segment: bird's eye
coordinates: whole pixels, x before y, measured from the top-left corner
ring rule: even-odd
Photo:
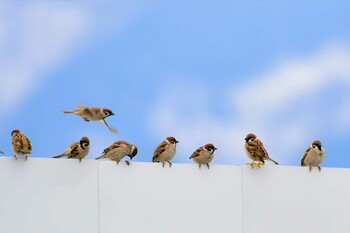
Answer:
[[[311,147],[315,148],[317,146],[314,145]]]

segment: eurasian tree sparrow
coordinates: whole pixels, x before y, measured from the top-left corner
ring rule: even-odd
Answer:
[[[60,158],[66,156],[67,156],[68,159],[72,158],[77,159],[79,159],[79,163],[85,157],[86,157],[89,152],[90,146],[90,142],[88,138],[84,136],[85,137],[82,137],[80,141],[72,143],[66,150],[66,151],[59,155],[52,157],[55,158]]]
[[[28,154],[31,154],[32,148],[32,146],[30,140],[23,134],[18,130],[16,129],[11,132],[12,140],[12,148],[15,154],[14,153],[14,158],[17,160],[16,154],[26,157],[25,158],[26,161],[28,157]]]
[[[309,170],[311,173],[312,168],[317,166],[320,173],[321,169],[320,164],[323,162],[325,154],[325,151],[321,144],[322,143],[318,140],[315,140],[311,145],[305,152],[301,161],[301,166],[309,166]]]
[[[129,157],[131,161],[133,157],[135,157],[138,152],[138,150],[136,146],[125,141],[119,140],[114,143],[105,149],[104,150],[101,156],[100,156],[95,159],[107,158],[113,161],[116,161],[118,165],[119,163],[125,156],[129,156]],[[129,166],[130,162],[126,160],[125,159],[125,163]]]
[[[197,150],[193,152],[189,159],[193,159],[199,166],[200,169],[202,165],[202,164],[206,164],[206,165],[209,170],[210,165],[208,164],[213,160],[214,156],[214,152],[218,149],[212,144],[207,144],[203,146],[198,148]]]
[[[163,167],[165,166],[165,162],[168,162],[170,168],[172,165],[173,164],[169,161],[172,160],[175,155],[176,151],[176,144],[180,141],[177,141],[174,137],[170,136],[171,137],[168,137],[161,143],[157,146],[153,154],[153,157],[152,162],[161,162]]]
[[[255,134],[251,133],[245,137],[246,144],[245,142],[245,151],[249,158],[253,160],[253,163],[250,163],[253,169],[254,163],[254,162],[258,161],[259,163],[258,164],[259,168],[262,163],[262,166],[265,162],[265,160],[267,160],[271,161],[277,165],[279,164],[274,160],[269,157],[267,152],[263,145],[263,143],[259,140]]]
[[[62,111],[66,114],[70,114],[72,113],[77,115],[81,117],[86,121],[99,121],[106,125],[110,131],[115,132],[117,132],[117,129],[114,128],[109,126],[105,120],[107,117],[114,115],[114,114],[110,109],[104,108],[92,107],[88,107],[81,105],[77,105],[77,109],[75,110],[68,110]]]

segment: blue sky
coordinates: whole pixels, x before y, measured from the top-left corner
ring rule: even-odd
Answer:
[[[140,150],[134,161],[151,161],[153,150],[167,136],[173,135],[180,141],[174,163],[192,163],[187,159],[195,149],[207,143],[213,143],[218,148],[213,164],[243,164],[249,161],[243,149],[245,135],[253,131],[263,142],[270,155],[282,165],[298,166],[305,150],[315,138],[321,140],[327,152],[323,167],[350,167],[349,137],[350,130],[350,1],[130,1],[18,2],[2,1],[0,5],[0,107],[0,149],[8,156],[12,156],[10,132],[14,129],[19,129],[31,139],[33,146],[32,157],[50,157],[63,152],[70,143],[77,141],[85,135],[91,139],[91,150],[87,158],[95,158],[110,144],[120,139],[136,144]],[[88,123],[76,116],[63,114],[61,110],[74,109],[77,104],[110,108],[117,114],[107,119],[108,124],[119,129],[120,134],[113,134],[98,122]]]

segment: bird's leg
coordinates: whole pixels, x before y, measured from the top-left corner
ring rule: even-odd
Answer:
[[[198,163],[199,167],[200,170],[202,165],[201,163]]]
[[[120,160],[118,160],[117,162],[116,160],[117,165],[119,165]]]
[[[208,162],[206,165],[209,170],[210,166]]]
[[[169,165],[169,169],[172,165],[173,164],[169,161],[167,161]]]
[[[15,153],[14,156],[15,160],[17,160],[17,157]]]
[[[317,168],[318,167],[319,172],[321,172],[321,168],[318,164]]]
[[[125,161],[126,165],[129,166],[130,166],[130,162],[126,160]]]
[[[27,161],[28,155],[25,156],[25,161]]]
[[[309,166],[309,170],[311,173],[312,169],[312,166]]]
[[[80,158],[79,158],[79,162],[80,164],[82,159]]]
[[[165,165],[165,162],[163,161],[161,161],[162,165],[163,169]]]

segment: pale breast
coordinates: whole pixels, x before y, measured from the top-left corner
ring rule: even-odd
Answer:
[[[305,165],[312,166],[317,166],[321,164],[323,162],[324,158],[324,150],[321,151],[317,148],[312,148],[309,153],[309,155],[305,158],[304,163]]]
[[[160,161],[168,161],[172,160],[175,155],[176,151],[176,147],[174,145],[170,145],[167,150],[166,150],[161,154],[159,156],[157,160]]]
[[[213,160],[214,156],[212,153],[208,152],[207,153],[206,151],[202,153],[198,156],[193,158],[193,160],[197,163],[203,164],[207,164],[211,162]]]

